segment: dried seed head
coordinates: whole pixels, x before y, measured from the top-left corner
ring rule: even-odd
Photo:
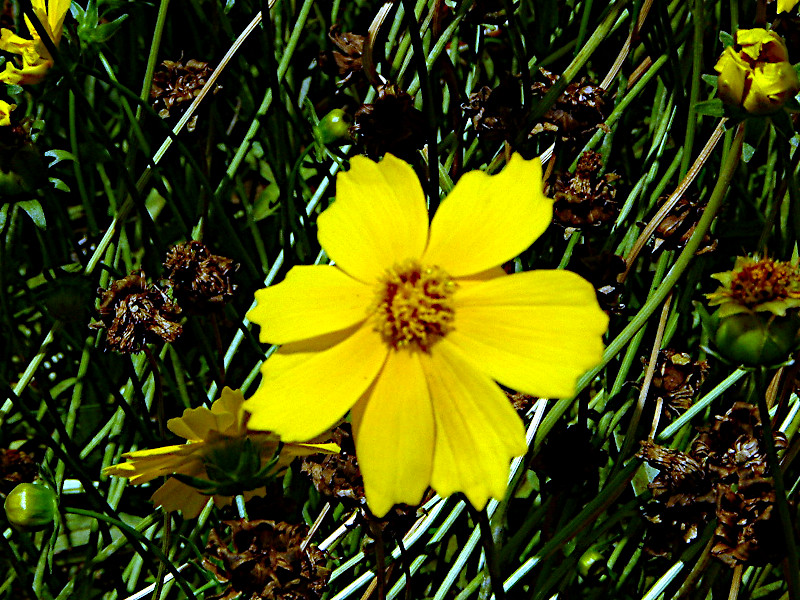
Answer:
[[[191,59],[187,61],[175,61],[165,60],[156,67],[150,93],[153,108],[162,119],[181,116],[201,90],[213,71],[207,62]],[[191,132],[195,129],[197,118],[196,113],[187,124],[187,130]],[[212,92],[215,93],[221,88],[217,85]]]
[[[418,149],[423,147],[425,139],[425,128],[423,114],[413,106],[413,98],[393,84],[387,84],[377,88],[378,96],[372,104],[364,104],[356,112],[351,130],[369,157],[374,159],[390,153],[407,161],[412,161]]]
[[[122,353],[133,353],[142,351],[147,343],[160,341],[173,342],[182,334],[182,327],[177,321],[180,309],[170,301],[165,292],[156,286],[147,283],[143,272],[136,272],[114,282],[108,290],[98,289],[100,304],[98,309],[100,322],[90,324],[94,328],[107,330],[106,348]]]
[[[650,388],[651,398],[661,399],[665,406],[678,416],[691,406],[693,398],[697,395],[708,373],[709,367],[706,361],[692,361],[689,353],[681,353],[671,349],[662,349],[659,353],[657,364]]]
[[[469,96],[468,101],[460,105],[466,117],[470,118],[478,135],[490,141],[497,141],[510,140],[516,135],[521,124],[521,117],[522,109],[519,91],[519,83],[513,80],[503,82],[493,89],[485,86]]]
[[[332,431],[331,435],[332,441],[339,445],[341,449],[340,454],[313,454],[302,458],[301,471],[310,476],[314,486],[320,494],[343,503],[349,508],[365,506],[365,499],[363,482],[356,458],[355,448],[350,423],[343,423]]]
[[[543,116],[533,129],[530,135],[535,135],[545,132],[555,132],[562,141],[574,143],[585,139],[597,129],[604,127],[605,113],[604,89],[584,77],[580,81],[570,83],[554,104]],[[546,95],[558,80],[558,76],[544,69],[539,69],[543,76],[547,79],[547,83],[538,82],[533,84],[531,89],[535,97],[540,98]]]
[[[554,198],[554,214],[556,222],[566,227],[581,227],[598,226],[615,219],[619,211],[615,198],[616,193],[615,182],[619,179],[619,175],[607,173],[602,176],[598,175],[602,165],[601,155],[587,150],[579,159],[576,173],[564,172],[557,173],[553,182],[546,193]]]
[[[204,244],[193,240],[173,247],[169,250],[164,264],[165,276],[172,287],[175,299],[182,308],[194,314],[206,314],[220,310],[226,304],[231,301],[237,287],[232,281],[233,273],[240,267],[229,258],[212,254]]]
[[[29,453],[14,449],[0,449],[0,493],[6,495],[20,483],[31,483],[35,480],[38,470],[38,466],[33,455]]]
[[[667,249],[673,250],[683,248],[694,232],[706,206],[685,198],[681,198],[675,206],[659,224],[654,234],[653,255]],[[695,254],[699,255],[714,251],[717,246],[717,240],[706,234],[703,238],[700,246]]]
[[[363,47],[366,40],[365,36],[349,32],[341,32],[338,25],[334,25],[329,29],[328,38],[339,49],[331,53],[338,71],[338,75],[343,78],[336,84],[340,86],[345,86],[353,82],[354,76],[363,70],[362,57]]]
[[[301,549],[309,530],[306,525],[294,525],[266,520],[247,521],[239,519],[224,522],[230,529],[230,536],[227,540],[216,530],[212,530],[206,549],[209,556],[203,560],[204,567],[212,572],[221,583],[228,585],[223,593],[210,597],[218,600],[232,600],[236,598],[279,600],[315,600],[321,597],[327,586],[330,570],[325,567],[326,555],[313,545]]]

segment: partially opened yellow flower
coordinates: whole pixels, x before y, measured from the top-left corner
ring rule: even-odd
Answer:
[[[53,64],[53,59],[41,39],[32,22],[26,16],[25,21],[32,39],[26,39],[5,28],[0,31],[0,50],[20,55],[22,59],[22,66],[19,67],[10,61],[6,63],[6,68],[0,75],[0,81],[10,84],[28,85],[41,82]],[[71,4],[71,0],[32,0],[33,9],[53,43],[57,46],[61,40],[64,20]]]
[[[284,345],[263,364],[261,386],[245,404],[253,428],[274,430],[286,440],[310,439],[331,427],[350,410],[368,504],[375,515],[382,516],[396,503],[418,504],[429,484],[443,496],[462,490],[473,505],[481,509],[490,497],[501,498],[506,488],[510,459],[526,452],[523,423],[495,381],[516,390],[545,397],[567,397],[574,393],[577,378],[600,360],[607,317],[599,308],[591,284],[567,271],[532,271],[509,276],[498,266],[521,253],[546,229],[552,218],[552,201],[544,196],[540,161],[514,156],[500,175],[471,172],[464,175],[438,210],[430,226],[423,191],[410,165],[388,154],[380,164],[355,156],[349,172],[337,176],[337,201],[318,218],[318,240],[336,266],[297,266],[279,284],[256,292],[257,305],[247,317],[261,326],[260,341]]]
[[[181,510],[186,518],[197,517],[212,495],[217,506],[230,504],[232,494],[243,493],[246,500],[256,495],[263,496],[267,489],[262,485],[252,488],[248,486],[263,482],[263,475],[274,475],[279,473],[296,457],[320,452],[335,453],[339,451],[337,444],[284,444],[280,450],[280,455],[273,461],[280,444],[278,437],[271,433],[249,431],[247,424],[247,414],[243,408],[244,398],[241,390],[232,390],[226,387],[210,409],[203,407],[185,410],[182,417],[169,420],[167,426],[175,434],[188,440],[186,444],[130,452],[123,455],[127,462],[107,467],[103,474],[129,478],[133,485],[143,484],[159,476],[176,474],[207,481],[207,493],[172,476],[151,497],[152,502],[168,511]]]

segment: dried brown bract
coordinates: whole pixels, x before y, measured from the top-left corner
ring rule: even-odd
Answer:
[[[356,74],[363,70],[362,57],[363,47],[366,40],[365,36],[349,32],[341,32],[338,25],[333,25],[330,29],[328,35],[329,39],[339,50],[331,53],[337,67],[339,76],[343,78],[336,85],[343,86],[350,84]]]
[[[556,222],[566,227],[585,227],[598,226],[614,220],[619,212],[619,206],[615,200],[616,192],[615,183],[619,178],[617,174],[607,173],[600,177],[599,172],[602,166],[602,159],[598,153],[588,151],[583,153],[578,162],[575,174],[568,172],[558,172],[546,193],[554,198],[554,215]]]
[[[229,258],[212,254],[205,245],[193,240],[182,244],[176,245],[169,250],[164,264],[165,276],[172,287],[174,298],[183,309],[194,314],[206,314],[220,310],[226,304],[231,301],[237,287],[231,279],[239,265]]]
[[[38,472],[38,466],[32,454],[14,449],[0,449],[0,493],[7,494],[13,490],[19,483],[32,483],[35,479]]]
[[[309,531],[306,525],[294,525],[266,520],[246,521],[241,519],[223,522],[231,529],[230,540],[224,539],[215,529],[210,533],[207,547],[208,557],[203,560],[204,566],[215,575],[218,580],[228,586],[223,593],[209,597],[218,600],[232,600],[236,598],[279,600],[315,600],[321,598],[331,571],[325,567],[326,558],[324,553],[312,545],[302,550],[302,545]]]
[[[535,135],[545,132],[553,132],[563,141],[576,141],[585,138],[597,129],[602,128],[605,117],[605,102],[603,98],[605,90],[584,77],[580,81],[570,83],[554,104],[534,127],[530,135]],[[538,82],[533,84],[531,88],[534,95],[539,98],[545,96],[557,81],[559,77],[544,69],[539,69],[543,76],[547,79],[547,83]]]
[[[705,206],[699,203],[693,202],[685,198],[681,198],[674,207],[660,223],[654,234],[653,254],[656,254],[663,250],[669,249],[671,250],[683,248],[695,230],[704,210]],[[706,233],[695,255],[704,254],[716,250],[717,241]]]
[[[377,88],[378,96],[372,104],[364,104],[355,113],[354,124],[351,128],[351,132],[370,158],[374,159],[390,153],[407,161],[412,161],[418,149],[423,147],[425,140],[425,123],[422,113],[413,106],[413,98],[393,84],[387,84]]]
[[[675,414],[679,415],[686,411],[692,404],[693,399],[698,393],[707,376],[709,368],[706,361],[693,361],[688,353],[678,352],[672,349],[662,349],[659,353],[654,375],[650,387],[651,398],[661,399],[665,406]]]
[[[473,125],[478,135],[490,141],[510,140],[516,135],[521,124],[521,107],[518,83],[513,82],[504,82],[493,89],[485,86],[469,96],[468,100],[460,106],[467,117],[471,119]]]
[[[530,410],[539,398],[522,393],[505,392],[517,413],[523,416]]]
[[[191,59],[185,62],[166,60],[156,67],[150,92],[150,96],[153,108],[159,115],[163,119],[181,115],[198,95],[213,71],[207,62]],[[191,132],[195,129],[197,118],[196,113],[187,124],[187,130]],[[215,86],[214,93],[218,90],[220,86]]]
[[[106,348],[122,353],[133,353],[142,351],[146,344],[160,341],[173,342],[182,334],[182,327],[177,321],[180,310],[176,304],[172,303],[164,291],[152,284],[148,284],[142,272],[135,272],[115,282],[107,290],[99,289],[100,304],[98,310],[101,322],[91,324],[92,328],[107,329]]]

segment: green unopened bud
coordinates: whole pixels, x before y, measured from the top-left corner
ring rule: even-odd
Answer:
[[[20,483],[8,495],[4,503],[4,508],[8,521],[17,528],[34,530],[45,527],[54,522],[57,514],[57,501],[55,492],[49,487],[42,485],[30,483]]]
[[[327,145],[336,142],[343,144],[348,143],[352,141],[350,133],[350,122],[345,112],[340,109],[333,109],[323,117],[314,129],[315,138],[324,145]]]
[[[787,359],[790,353],[797,349],[799,340],[800,318],[794,313],[789,313],[785,318],[768,313],[737,313],[720,319],[715,337],[716,344],[721,355],[729,360],[749,366],[762,365],[772,365]]]

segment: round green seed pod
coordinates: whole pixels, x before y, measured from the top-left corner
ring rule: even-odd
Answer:
[[[794,314],[782,317],[765,312],[763,313],[739,313],[720,318],[715,337],[715,342],[721,355],[729,360],[749,366],[764,365],[773,365],[787,359],[790,353],[798,348],[798,332],[800,328],[800,319]]]
[[[49,487],[42,485],[30,483],[20,483],[8,495],[4,503],[4,507],[7,519],[14,526],[20,529],[34,530],[46,527],[55,521],[57,513],[57,500],[55,492]]]
[[[350,123],[346,113],[341,109],[333,109],[325,115],[315,127],[314,132],[315,138],[324,145],[326,145],[337,142],[343,145],[352,141],[350,133]]]

